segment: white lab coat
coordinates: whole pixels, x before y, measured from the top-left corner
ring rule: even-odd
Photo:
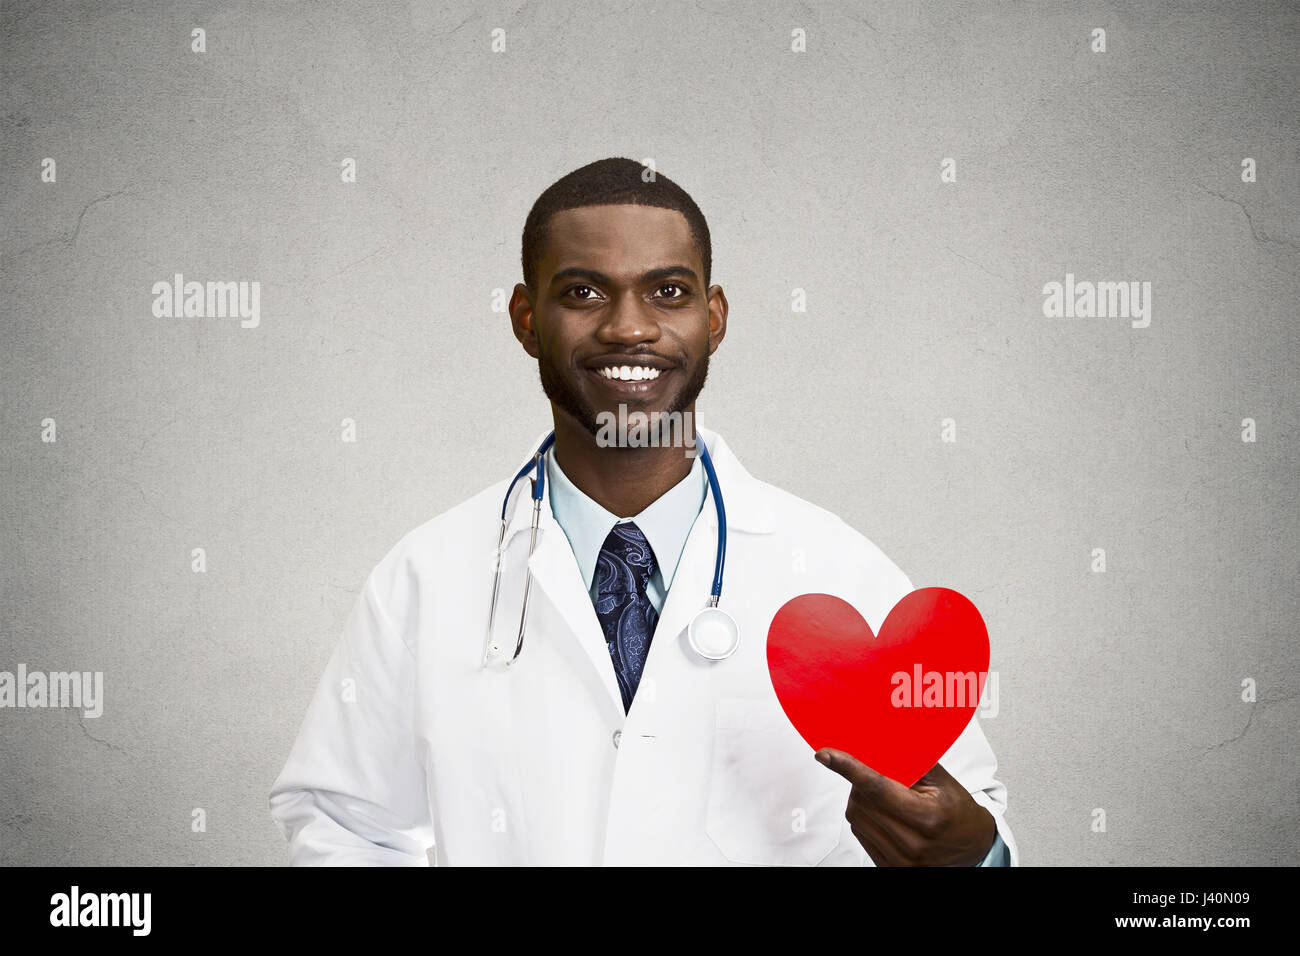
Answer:
[[[741,646],[731,659],[708,663],[691,652],[684,633],[692,614],[708,602],[714,562],[716,515],[710,496],[692,529],[664,604],[631,711],[625,715],[601,628],[568,541],[543,500],[525,647],[508,670],[482,670],[504,480],[408,533],[370,573],[316,691],[294,747],[270,794],[271,813],[286,835],[294,864],[426,865],[431,844],[438,865],[557,864],[602,865],[873,865],[844,818],[850,783],[821,765],[784,716],[772,688],[765,660],[766,627],[782,604],[799,593],[828,592],[849,601],[877,631],[891,607],[913,586],[876,546],[832,514],[750,476],[716,434],[699,428],[714,463],[726,508],[729,536],[722,605],[741,625]],[[1019,853],[1005,821],[1006,789],[995,777],[996,759],[975,718],[940,762],[992,815],[1016,865]],[[532,503],[522,491],[509,518],[497,634],[503,646],[514,648]]]

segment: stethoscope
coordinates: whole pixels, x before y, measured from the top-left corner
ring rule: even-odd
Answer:
[[[704,442],[699,440],[698,447],[715,505],[718,525],[714,575],[709,603],[694,615],[688,627],[688,643],[699,656],[710,661],[724,660],[734,654],[739,644],[739,629],[735,619],[718,607],[722,588],[726,546],[726,524],[725,509],[715,470]],[[483,665],[500,664],[505,656],[503,650],[492,638],[502,575],[503,546],[507,524],[507,512],[515,485],[535,468],[535,477],[531,478],[532,509],[528,553],[528,560],[532,558],[536,543],[542,501],[545,490],[544,456],[554,442],[555,434],[553,430],[543,441],[530,461],[521,468],[509,485],[502,505],[488,630],[488,640]],[[528,613],[532,574],[527,567],[518,635],[513,653],[504,663],[507,667],[518,659],[522,650]]]

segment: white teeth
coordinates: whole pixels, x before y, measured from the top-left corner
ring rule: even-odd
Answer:
[[[625,366],[618,367],[603,367],[598,370],[600,374],[608,379],[624,381],[637,381],[657,379],[661,373],[659,369],[637,366]]]

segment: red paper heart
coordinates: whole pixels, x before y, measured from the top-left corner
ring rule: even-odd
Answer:
[[[767,652],[769,672],[779,702],[795,728],[814,751],[827,746],[849,753],[878,772],[909,787],[934,766],[968,725],[979,702],[987,675],[990,651],[986,627],[976,607],[960,593],[943,587],[917,589],[904,596],[886,617],[878,638],[852,604],[828,594],[804,594],[787,601],[774,616],[768,631]]]

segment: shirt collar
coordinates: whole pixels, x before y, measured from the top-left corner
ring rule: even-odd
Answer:
[[[708,487],[701,462],[697,456],[688,475],[631,519],[644,534],[653,551],[665,590],[670,587],[688,536],[705,500]],[[555,519],[569,540],[587,590],[591,588],[600,551],[610,531],[621,519],[601,506],[576,487],[556,462],[552,451],[547,453],[547,475],[550,508]]]

